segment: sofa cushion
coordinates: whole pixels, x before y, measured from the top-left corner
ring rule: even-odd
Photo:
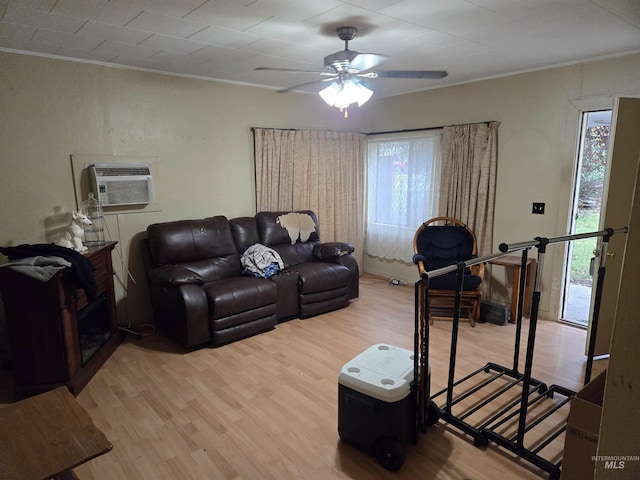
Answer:
[[[156,265],[174,264],[215,257],[219,257],[239,253],[236,248],[229,223],[225,216],[216,216],[198,220],[183,220],[150,225],[147,229],[152,258]]]
[[[242,253],[250,246],[261,242],[255,217],[237,217],[239,218],[234,218],[229,221],[236,246],[239,252]]]
[[[276,284],[266,279],[255,277],[246,277],[238,276],[206,283],[202,287],[208,299],[209,305],[209,318],[213,320],[220,319],[263,307],[272,305],[275,319]]]
[[[286,269],[287,268],[303,263],[314,261],[313,251],[314,247],[317,243],[311,243],[307,242],[305,243],[299,243],[294,245],[286,244],[273,245],[272,248],[279,254],[283,261]]]
[[[256,219],[261,240],[260,243],[270,247],[281,244],[292,244],[308,242],[317,242],[319,238],[316,215],[311,211],[300,211],[296,212],[261,212],[256,215]]]
[[[300,293],[302,295],[336,289],[345,287],[349,284],[350,276],[350,270],[345,266],[337,263],[317,262],[309,262],[296,265],[291,268],[299,273]]]

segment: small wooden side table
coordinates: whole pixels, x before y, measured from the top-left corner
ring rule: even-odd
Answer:
[[[78,403],[66,387],[59,387],[50,391],[12,404],[0,405],[0,477],[4,480],[35,480],[76,478],[71,469],[87,461],[110,451],[112,446],[103,433],[96,427],[87,413]]]
[[[518,305],[520,300],[519,295],[520,278],[522,266],[522,261],[521,257],[508,255],[489,260],[489,263],[513,268],[512,287],[512,296],[510,310],[510,322],[515,323],[516,321]],[[530,297],[529,293],[530,289],[530,267],[533,262],[533,258],[527,258],[525,275],[526,273],[525,294],[523,306],[523,314],[528,314],[530,307]]]

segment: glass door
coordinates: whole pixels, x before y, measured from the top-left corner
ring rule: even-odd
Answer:
[[[603,192],[607,169],[607,155],[611,122],[611,110],[586,112],[582,113],[582,124],[578,155],[572,217],[570,228],[570,234],[599,231]],[[590,238],[570,242],[568,251],[561,319],[584,328],[588,326],[593,283],[593,264],[598,265],[595,261],[597,238]]]

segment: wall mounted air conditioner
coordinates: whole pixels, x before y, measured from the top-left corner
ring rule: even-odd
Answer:
[[[149,163],[109,163],[107,164],[93,164],[89,166],[89,174],[92,188],[97,192],[98,199],[103,206],[143,205],[153,203],[154,199],[153,182]]]

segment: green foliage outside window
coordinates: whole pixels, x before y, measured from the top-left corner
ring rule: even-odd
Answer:
[[[597,231],[599,227],[600,211],[603,190],[605,177],[610,125],[599,125],[588,128],[585,135],[580,184],[578,215],[575,226],[575,233],[581,233]],[[595,238],[574,241],[571,268],[571,282],[590,286],[592,281],[589,271],[590,260],[598,242]]]

